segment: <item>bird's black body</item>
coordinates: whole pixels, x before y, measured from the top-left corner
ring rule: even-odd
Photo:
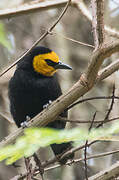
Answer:
[[[13,77],[11,79],[9,83],[9,89],[10,107],[11,113],[18,127],[20,127],[21,123],[25,121],[26,121],[26,117],[28,116],[32,118],[37,115],[37,114],[43,110],[43,106],[49,102],[49,100],[53,101],[59,97],[62,94],[60,86],[55,73],[53,76],[47,77],[41,74],[34,71],[32,63],[33,59],[33,57],[39,53],[44,53],[50,51],[48,52],[52,51],[46,48],[44,49],[37,47],[32,52],[22,59],[18,65]],[[55,154],[57,155],[61,153],[66,150],[66,149],[71,147],[71,143],[64,143],[62,144],[57,144],[51,145],[52,148]],[[65,122],[59,121],[55,121],[47,125],[49,126],[49,127],[61,129],[65,128]],[[63,113],[62,116],[66,116],[66,113]]]
[[[61,90],[55,74],[53,77],[42,77],[35,75],[33,76],[32,74],[21,69],[17,69],[15,73],[13,78],[11,80],[9,86],[9,98],[10,96],[11,105],[10,109],[14,119],[18,127],[20,127],[21,122],[25,121],[26,120],[26,116],[29,116],[31,119],[41,111],[43,110],[43,106],[48,103],[49,100],[53,101],[54,100],[61,95]]]

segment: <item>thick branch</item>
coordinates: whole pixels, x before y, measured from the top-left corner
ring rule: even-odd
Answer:
[[[119,162],[116,163],[107,169],[103,171],[102,171],[95,175],[89,178],[89,180],[106,180],[117,179],[115,178],[119,176]]]
[[[51,8],[62,7],[60,6],[65,6],[68,1],[69,0],[54,0],[50,1],[46,1],[30,3],[26,3],[22,5],[15,8],[0,10],[0,19],[4,19],[6,18],[10,19],[10,18],[26,14],[33,13],[37,11],[47,10]]]

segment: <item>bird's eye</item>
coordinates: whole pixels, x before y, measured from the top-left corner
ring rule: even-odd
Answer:
[[[49,59],[45,59],[46,63],[50,66],[54,66],[53,67],[57,65],[59,63],[53,62],[53,61]]]

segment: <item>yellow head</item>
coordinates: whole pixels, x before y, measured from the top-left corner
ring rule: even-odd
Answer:
[[[35,71],[46,76],[52,76],[56,71],[56,69],[52,66],[47,63],[49,62],[54,63],[54,65],[58,63],[59,62],[59,58],[55,52],[51,51],[51,52],[44,54],[40,54],[34,57],[33,62],[33,66]]]
[[[56,71],[58,69],[71,69],[71,67],[59,61],[59,57],[58,56],[55,52],[50,50],[50,49],[44,47],[37,47],[37,49],[39,48],[39,53],[36,53],[33,58],[33,67],[35,72],[36,70],[36,72],[41,74],[45,76],[53,76],[53,75]]]

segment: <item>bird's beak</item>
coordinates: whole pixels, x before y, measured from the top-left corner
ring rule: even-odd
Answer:
[[[54,68],[57,69],[65,69],[72,70],[72,69],[69,65],[65,64],[60,61],[59,62],[57,65],[56,64]]]

